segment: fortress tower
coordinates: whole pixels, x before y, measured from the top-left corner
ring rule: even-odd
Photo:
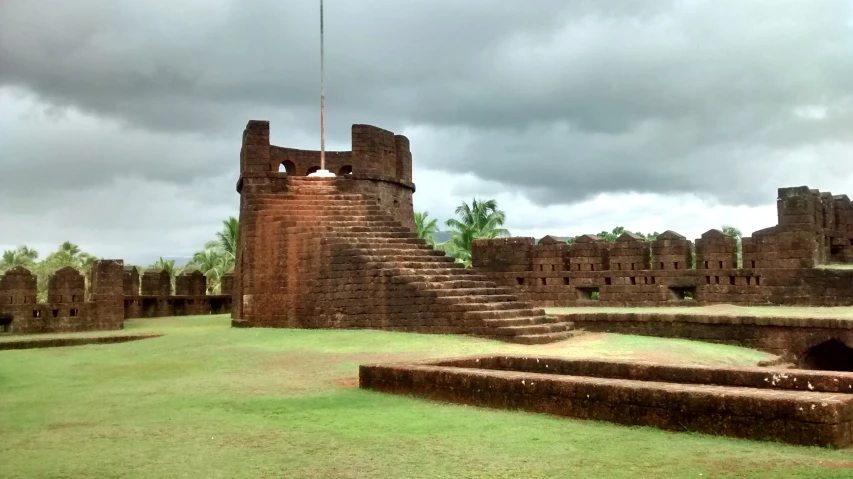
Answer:
[[[270,146],[268,121],[250,121],[244,131],[237,190],[240,194],[240,225],[233,289],[232,325],[239,327],[368,328],[434,333],[469,334],[526,343],[550,342],[570,337],[569,325],[545,316],[543,310],[533,309],[475,271],[464,269],[452,259],[426,245],[414,232],[412,161],[408,138],[368,125],[352,125],[352,151],[326,152],[326,168],[339,176],[330,179],[306,176],[320,167],[320,152]]]

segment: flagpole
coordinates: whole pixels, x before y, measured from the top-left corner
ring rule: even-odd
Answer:
[[[325,171],[325,105],[324,82],[324,39],[323,16],[323,0],[320,0],[320,58],[321,80],[321,110],[320,114],[321,118],[321,139],[320,160],[321,164],[320,169]]]
[[[320,169],[308,175],[314,177],[333,177],[337,175],[326,170],[325,159],[325,99],[324,76],[324,39],[323,16],[323,0],[320,0],[320,64],[321,88],[320,97],[321,109],[320,113],[321,121],[321,134],[320,157]]]

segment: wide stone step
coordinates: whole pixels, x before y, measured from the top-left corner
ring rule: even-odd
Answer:
[[[560,323],[566,323],[570,328],[574,326],[572,322],[559,321],[561,319],[551,316],[525,313],[521,311],[520,316],[516,316],[509,314],[501,318],[490,318],[482,319],[483,324],[492,327],[521,326]],[[466,313],[466,320],[472,312]]]
[[[513,289],[505,287],[476,287],[472,288],[429,288],[427,289],[437,296],[442,297],[469,296],[480,296],[511,295]]]
[[[568,340],[576,334],[574,331],[569,330],[567,331],[563,331],[541,334],[520,335],[512,336],[495,336],[495,339],[501,339],[509,342],[528,345],[539,344],[545,344]]]
[[[371,237],[365,237],[358,235],[345,236],[345,235],[332,238],[329,238],[329,243],[334,244],[344,244],[351,245],[355,247],[367,247],[389,245],[411,245],[416,246],[420,249],[430,249],[430,246],[420,239],[415,237],[401,238]]]
[[[436,281],[414,281],[413,286],[424,289],[431,290],[449,290],[475,288],[503,288],[508,292],[512,292],[513,288],[498,286],[495,282],[486,280],[475,280],[459,279],[455,276],[451,277],[448,276]]]
[[[475,311],[497,311],[515,309],[513,310],[523,309],[525,305],[522,303],[516,301],[494,302],[480,303],[482,302],[462,302],[450,301],[445,298],[435,298],[438,300],[447,304],[452,304],[461,313],[466,314]]]
[[[542,310],[526,307],[520,307],[516,309],[496,310],[481,310],[469,311],[464,314],[466,318],[476,319],[486,321],[495,321],[504,320],[512,318],[529,318],[534,319],[538,322],[548,321],[541,319],[547,317]]]
[[[411,282],[424,283],[435,283],[447,281],[449,282],[459,280],[462,278],[471,278],[472,281],[477,281],[488,282],[492,285],[496,284],[488,281],[488,277],[484,275],[461,275],[453,274],[454,271],[461,271],[461,269],[453,269],[455,270],[435,271],[420,270],[416,272],[411,270],[403,271],[398,270],[394,273],[398,276],[411,278]]]
[[[443,252],[430,249],[424,245],[413,244],[405,245],[396,245],[365,247],[347,244],[341,246],[335,250],[336,253],[363,256],[393,256],[395,259],[403,256],[414,259],[420,257],[432,256],[433,257],[446,257]]]
[[[485,304],[511,302],[515,302],[519,299],[515,295],[507,294],[502,295],[498,294],[489,295],[487,294],[482,294],[474,296],[462,294],[464,295],[449,295],[439,296],[438,299],[442,302],[447,302],[473,304]]]
[[[553,333],[569,331],[572,329],[572,325],[569,323],[556,322],[558,323],[551,323],[509,326],[495,327],[495,334],[501,336],[545,335]]]
[[[435,264],[450,263],[454,261],[453,258],[438,256],[425,256],[421,257],[401,256],[365,256],[360,257],[367,262],[393,262],[404,268],[416,268],[423,267],[427,268]]]

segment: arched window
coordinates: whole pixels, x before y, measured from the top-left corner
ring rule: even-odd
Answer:
[[[314,167],[310,167],[307,171],[308,176],[309,175],[319,170],[319,166],[312,166]]]
[[[353,171],[351,165],[345,165],[340,168],[338,175],[340,176],[351,175]]]
[[[294,163],[288,160],[284,160],[280,165],[278,170],[280,174],[281,173],[294,174],[295,170],[295,166]]]

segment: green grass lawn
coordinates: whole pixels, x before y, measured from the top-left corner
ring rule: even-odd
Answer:
[[[750,365],[772,356],[741,348],[677,340],[588,333],[568,342],[542,346],[519,346],[472,338],[365,331],[331,331],[231,329],[226,316],[210,316],[127,321],[127,333],[165,333],[163,337],[119,344],[31,350],[0,351],[0,436],[3,448],[0,469],[1,478],[66,477],[252,477],[604,477],[853,477],[852,451],[831,451],[565,419],[533,414],[455,406],[358,390],[355,386],[359,363],[500,352],[578,357],[634,358],[703,364]]]

